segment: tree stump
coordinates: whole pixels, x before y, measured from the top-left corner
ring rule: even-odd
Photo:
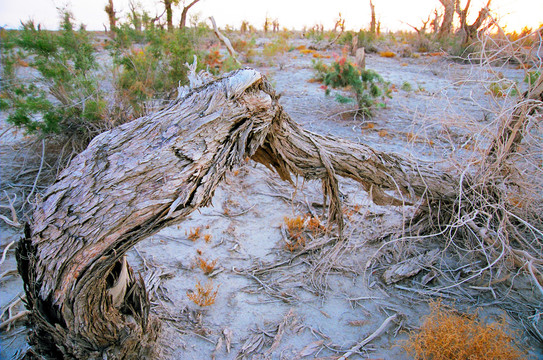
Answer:
[[[82,153],[77,156],[38,202],[17,252],[18,268],[24,282],[31,323],[30,342],[37,352],[53,358],[102,359],[124,359],[152,357],[152,346],[157,336],[158,322],[149,317],[149,302],[143,281],[134,274],[123,255],[138,242],[166,227],[180,222],[196,209],[209,204],[215,190],[227,171],[249,157],[273,169],[286,181],[293,175],[322,180],[324,193],[328,201],[329,220],[336,221],[341,232],[342,218],[337,176],[349,177],[361,183],[377,204],[401,205],[413,198],[454,201],[459,187],[457,178],[399,156],[380,152],[365,145],[314,134],[303,129],[291,119],[278,102],[279,97],[264,77],[252,69],[243,69],[204,84],[203,77],[191,77],[193,88],[181,89],[179,98],[162,110],[98,135]],[[386,189],[396,191],[400,199],[384,193]]]
[[[360,69],[365,70],[365,48],[363,47],[356,49],[355,54],[355,63]]]

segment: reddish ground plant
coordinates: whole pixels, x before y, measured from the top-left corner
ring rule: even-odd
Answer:
[[[194,241],[198,240],[200,238],[201,234],[201,227],[197,227],[195,228],[191,228],[189,231],[188,235],[187,235],[189,240]]]
[[[205,307],[214,304],[218,292],[218,288],[215,290],[211,281],[207,282],[203,287],[198,280],[196,286],[196,290],[187,291],[187,297],[199,306]]]
[[[199,267],[203,270],[204,274],[208,275],[213,272],[213,271],[215,268],[217,261],[217,260],[210,261],[200,257],[197,258],[197,263]]]
[[[401,347],[411,356],[415,359],[442,360],[485,360],[489,359],[498,360],[513,360],[526,359],[525,355],[519,348],[515,341],[516,334],[508,329],[505,319],[488,324],[476,315],[461,314],[446,308],[439,302],[431,304],[431,314],[426,316],[419,331],[410,333],[408,340],[402,342]]]
[[[293,252],[304,248],[309,239],[308,235],[305,233],[310,233],[315,236],[325,231],[326,229],[320,222],[319,218],[309,215],[302,217],[301,215],[294,218],[285,217],[284,220],[289,241],[284,241],[286,242],[285,246],[288,251]]]

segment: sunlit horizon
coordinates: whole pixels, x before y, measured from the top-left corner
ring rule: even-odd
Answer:
[[[324,0],[278,0],[267,2],[248,0],[201,0],[189,10],[189,19],[194,16],[205,22],[209,16],[213,16],[220,27],[229,26],[238,30],[242,21],[247,21],[257,29],[262,29],[266,17],[278,20],[281,28],[299,30],[321,24],[327,29],[333,28],[340,12],[345,21],[346,28],[350,31],[369,28],[370,18],[369,0],[365,1],[339,0],[332,2]],[[57,30],[60,19],[58,9],[66,6],[73,14],[77,24],[84,24],[88,30],[104,30],[108,23],[107,16],[104,10],[107,0],[98,1],[78,0],[67,1],[47,0],[28,0],[24,2],[11,0],[0,3],[0,25],[9,29],[21,28],[21,22],[31,20],[42,25],[44,29]],[[438,0],[420,0],[416,3],[397,0],[373,0],[382,31],[412,30],[411,26],[420,27],[423,21],[433,14],[434,9],[443,10]],[[494,0],[491,4],[492,13],[506,30],[519,32],[525,27],[537,29],[543,21],[543,1],[535,2],[531,0]],[[158,0],[141,0],[136,2],[152,16],[159,15],[163,12],[163,4]],[[126,20],[126,16],[129,10],[129,0],[114,0],[114,5],[121,22]],[[474,20],[480,8],[486,4],[486,0],[472,0],[469,17]],[[174,8],[174,24],[179,22],[182,7],[178,6]]]

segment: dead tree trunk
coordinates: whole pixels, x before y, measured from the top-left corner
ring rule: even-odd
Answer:
[[[233,48],[229,39],[220,32],[216,24],[215,20],[213,16],[209,17],[209,18],[212,24],[215,34],[219,39],[219,40],[223,42],[227,49],[230,55],[234,60],[237,64],[241,66],[241,64],[237,58],[237,54],[235,50]]]
[[[114,9],[114,7],[113,0],[109,0],[107,5],[106,5],[104,9],[108,16],[109,23],[110,27],[110,32],[111,36],[114,36],[116,27],[116,13]]]
[[[492,0],[488,0],[487,5],[480,9],[477,19],[470,25],[467,24],[467,17],[471,1],[472,0],[468,0],[464,9],[461,9],[459,0],[457,0],[455,8],[460,20],[460,30],[462,34],[462,44],[468,44],[470,40],[474,38],[478,30],[487,18],[489,13],[489,7]]]
[[[370,31],[372,34],[376,34],[376,22],[375,7],[371,0],[370,1],[371,18],[370,27]]]
[[[186,22],[188,10],[200,0],[193,0],[193,1],[188,4],[189,5],[184,6],[181,14],[180,27],[180,29],[184,29],[186,26]]]
[[[97,136],[83,153],[77,156],[49,189],[35,209],[32,223],[19,247],[18,267],[25,284],[32,329],[30,341],[41,354],[57,358],[100,359],[148,358],[156,333],[155,322],[148,320],[149,304],[143,282],[135,277],[125,264],[123,256],[134,244],[164,227],[179,222],[198,207],[207,205],[227,169],[254,154],[263,141],[279,109],[274,92],[256,71],[245,70],[187,93],[161,112],[136,120]]]
[[[439,0],[444,7],[444,11],[441,25],[439,31],[439,37],[443,37],[447,36],[451,33],[452,29],[452,25],[455,12],[455,0]]]
[[[340,233],[343,225],[337,176],[352,178],[362,184],[377,204],[405,205],[413,198],[424,198],[431,202],[455,203],[460,186],[469,182],[466,177],[461,185],[459,178],[399,156],[379,152],[365,145],[314,134],[305,130],[292,120],[278,103],[278,97],[269,83],[257,71],[245,69],[204,84],[202,78],[191,78],[192,89],[182,89],[177,100],[163,110],[128,123],[97,136],[60,176],[38,203],[17,252],[18,268],[24,282],[32,329],[29,341],[39,353],[56,358],[101,359],[149,358],[158,329],[157,322],[149,317],[149,302],[143,281],[135,277],[123,255],[138,242],[165,227],[178,223],[199,207],[209,205],[214,191],[229,169],[241,163],[248,157],[273,169],[285,180],[291,180],[292,175],[321,180],[327,201],[329,220],[337,222]],[[392,197],[383,190],[395,190],[399,197]]]

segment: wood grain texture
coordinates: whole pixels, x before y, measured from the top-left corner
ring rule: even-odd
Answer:
[[[215,190],[227,171],[249,157],[275,170],[284,180],[290,180],[292,175],[321,180],[328,203],[330,220],[338,222],[340,232],[343,222],[338,187],[338,175],[361,182],[377,203],[400,205],[413,198],[455,199],[458,183],[453,177],[396,155],[381,153],[365,145],[309,133],[294,122],[278,103],[278,96],[264,77],[252,69],[244,69],[207,83],[193,81],[195,88],[181,89],[179,98],[161,111],[138,119],[97,136],[83,153],[77,156],[48,190],[36,207],[33,219],[18,247],[18,266],[25,285],[32,326],[31,342],[38,352],[55,358],[117,359],[150,357],[158,328],[158,322],[149,318],[149,303],[143,281],[135,277],[124,258],[125,253],[139,241],[166,227],[180,222],[196,209],[209,204]],[[125,291],[118,290],[119,274],[129,275]],[[124,295],[124,299],[113,301],[108,288]],[[403,200],[390,197],[383,190],[395,190]]]

